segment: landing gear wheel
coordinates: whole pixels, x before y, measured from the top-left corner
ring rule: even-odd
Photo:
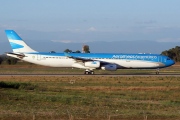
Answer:
[[[87,70],[83,73],[87,75],[89,74],[90,76],[90,74],[93,75],[94,73],[94,71],[88,70]]]
[[[84,74],[89,74],[89,71],[85,71]]]
[[[156,72],[156,75],[159,75],[159,72]]]
[[[160,68],[156,69],[156,75],[159,75],[159,69]]]
[[[89,72],[93,75],[94,73],[94,71]]]

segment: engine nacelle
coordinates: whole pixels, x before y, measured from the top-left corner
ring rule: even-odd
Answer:
[[[115,71],[117,70],[117,65],[115,64],[106,64],[108,65],[103,65],[101,68],[102,70]]]
[[[89,62],[85,62],[84,65],[86,67],[95,68],[99,68],[100,66],[100,62],[98,61],[87,61]]]

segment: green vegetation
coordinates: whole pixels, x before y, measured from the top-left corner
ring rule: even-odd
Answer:
[[[179,95],[180,91],[180,77],[154,77],[150,76],[146,77],[120,77],[90,76],[60,76],[62,77],[54,76],[1,76],[0,79],[0,119],[6,120],[13,119],[17,120],[32,119],[44,120],[45,119],[77,120],[81,119],[92,120],[96,119],[101,120],[117,120],[121,119],[126,120],[132,119],[133,120],[139,119],[140,120],[178,120],[180,117],[180,99]]]
[[[35,87],[35,85],[31,85],[30,83],[25,83],[11,82],[7,82],[1,81],[0,84],[0,88],[9,88],[18,89],[22,89],[33,90]]]
[[[174,61],[179,62],[180,62],[180,46],[176,46],[175,48],[172,48],[168,50],[163,51],[161,54],[168,56],[174,60]]]
[[[82,49],[82,52],[85,53],[90,53],[90,49],[88,45],[84,45]],[[65,49],[64,52],[68,53],[81,53],[81,51],[79,50],[77,50],[74,52],[73,51],[69,49]]]
[[[0,56],[0,65],[3,61],[3,60]]]
[[[83,52],[86,53],[90,53],[90,49],[88,45],[84,45],[83,48]]]
[[[0,56],[0,64],[4,63],[5,62],[10,65],[15,65],[18,61],[18,59],[6,56],[5,54],[1,55]]]
[[[69,53],[81,53],[81,51],[77,50],[74,52],[73,51],[69,49],[65,49],[64,52]]]
[[[83,69],[69,68],[63,68],[47,67],[33,64],[25,62],[18,62],[17,64],[13,65],[8,65],[5,61],[4,63],[0,65],[0,74],[83,74],[84,72],[84,70]],[[155,70],[153,69],[120,69],[122,70],[113,71],[95,70],[95,74],[138,74],[155,74]],[[166,68],[160,69],[160,74],[180,74],[179,64],[177,62],[176,65]]]

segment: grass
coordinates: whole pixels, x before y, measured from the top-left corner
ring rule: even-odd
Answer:
[[[10,66],[5,66],[1,65],[0,68],[0,74],[84,74],[84,70],[83,69],[79,69],[73,68],[75,69],[69,68],[55,68],[49,67],[35,66],[37,65],[31,66],[24,66],[20,65]],[[152,75],[150,74],[155,74],[155,70],[153,69],[143,69],[139,70],[135,69],[125,69],[121,70],[113,71],[95,70],[95,74],[147,74]],[[175,68],[165,68],[160,70],[160,74],[180,74],[180,70]]]
[[[144,120],[144,119],[153,120],[176,120],[180,119],[180,99],[179,95],[180,91],[180,78],[171,76],[165,77],[134,77],[136,76],[128,77],[123,77],[85,76],[60,76],[62,77],[54,76],[0,76],[0,119],[6,120],[13,119],[36,119],[40,120],[49,119],[58,119],[65,120],[70,119],[77,120],[81,119],[86,120],[92,120],[96,119],[103,120],[120,120],[118,119],[127,120],[135,120],[139,119]],[[13,87],[18,86],[20,87]]]
[[[83,74],[84,72],[84,70],[83,69],[69,68],[61,68],[47,67],[33,64],[25,62],[19,62],[15,65],[8,65],[5,63],[4,63],[0,65],[0,74]],[[150,74],[155,74],[155,70],[153,69],[120,69],[122,70],[113,71],[95,70],[95,74],[147,74],[152,75]],[[179,65],[180,63],[176,63],[176,64],[170,67],[166,68],[160,69],[160,74],[180,74],[180,67]]]

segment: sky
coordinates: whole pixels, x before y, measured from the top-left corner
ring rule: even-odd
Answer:
[[[4,32],[5,29],[12,29],[16,31],[26,42],[34,42],[34,44],[38,42],[46,43],[48,40],[48,44],[44,44],[40,46],[47,48],[49,43],[54,42],[58,44],[65,43],[79,43],[86,44],[87,42],[106,41],[104,42],[123,41],[144,41],[167,42],[180,42],[180,0],[0,0],[0,52],[4,52],[10,49],[7,39]]]

